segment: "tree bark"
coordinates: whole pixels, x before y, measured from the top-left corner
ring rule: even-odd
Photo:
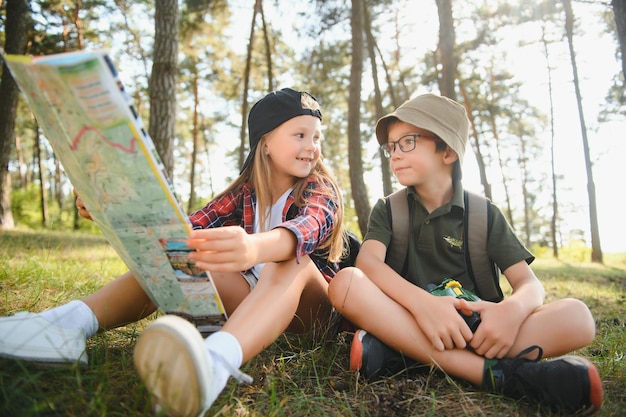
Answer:
[[[19,93],[19,88],[13,79],[7,66],[3,62],[2,75],[0,82],[0,229],[10,229],[14,227],[14,220],[11,209],[11,184],[8,166],[10,155],[15,142],[15,122]],[[26,26],[30,16],[29,2],[24,0],[8,0],[6,4],[5,39],[4,51],[9,54],[20,54],[24,52],[24,48],[26,36]]]
[[[441,71],[439,77],[440,94],[456,101],[455,82],[457,66],[457,61],[454,50],[455,44],[455,33],[452,12],[451,0],[436,0],[439,19],[439,33],[438,52],[441,65]]]
[[[174,0],[157,0],[155,4],[155,34],[152,70],[150,84],[150,100],[149,133],[154,142],[157,151],[165,166],[165,170],[171,179],[173,175],[174,162],[173,157],[173,147],[175,135],[176,108],[177,102],[176,98],[178,38],[178,2]]]
[[[618,41],[619,42],[621,59],[623,77],[624,79],[624,86],[626,86],[626,0],[612,0],[611,4],[613,8],[614,17],[616,25]]]
[[[260,12],[262,4],[262,0],[256,0],[251,22],[246,57],[246,63],[244,71],[243,80],[244,87],[243,88],[241,112],[241,120],[239,158],[239,167],[242,168],[246,158],[246,140],[245,142],[247,127],[248,101],[248,92],[250,80],[252,54],[255,34],[255,23],[257,14]]]
[[[570,0],[563,0],[566,19],[565,26],[569,49],[573,75],[573,79],[576,96],[581,131],[583,143],[583,148],[585,159],[585,165],[587,173],[587,187],[589,202],[591,241],[592,250],[591,257],[591,262],[603,263],[603,258],[600,241],[595,192],[595,186],[593,178],[592,167],[583,108],[576,60],[573,42],[573,36],[574,18]]]
[[[545,25],[542,25],[542,44],[546,62],[546,66],[548,85],[547,83],[550,106],[549,123],[550,121],[550,155],[551,169],[550,173],[552,189],[552,214],[550,223],[551,235],[551,239],[554,259],[558,259],[559,255],[558,234],[558,214],[557,179],[555,163],[555,146],[554,109],[553,92],[552,69],[550,63],[549,44],[545,34]]]
[[[362,149],[361,145],[360,116],[360,101],[363,67],[363,53],[364,49],[363,34],[363,0],[352,0],[351,28],[352,50],[348,104],[348,158],[350,170],[350,181],[355,210],[358,220],[359,228],[363,236],[366,232],[370,211],[369,201],[363,175]]]
[[[195,192],[197,156],[199,152],[199,144],[200,140],[199,135],[199,108],[200,104],[199,99],[199,87],[198,89],[199,80],[197,68],[197,62],[196,62],[192,71],[191,78],[194,105],[193,106],[193,114],[192,118],[193,122],[192,131],[192,149],[190,166],[189,187],[188,213],[192,213],[194,211],[196,202],[196,190]]]
[[[41,224],[44,228],[48,226],[49,222],[48,207],[48,196],[46,186],[47,178],[44,160],[45,156],[41,149],[40,132],[39,126],[35,121],[35,129],[34,156],[37,160],[38,174],[40,198],[40,207],[42,220]]]
[[[378,70],[376,50],[376,40],[372,33],[371,21],[367,7],[365,4],[364,9],[365,32],[367,41],[367,46],[372,74],[372,79],[374,87],[374,101],[376,111],[375,118],[377,120],[383,117],[382,94],[378,80]],[[384,156],[383,152],[379,150],[379,157],[381,161],[381,165],[383,189],[383,194],[388,195],[392,193],[393,189],[391,177],[391,172],[389,159]]]

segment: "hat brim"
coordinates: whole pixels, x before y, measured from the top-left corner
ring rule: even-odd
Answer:
[[[434,134],[444,141],[445,133],[440,131],[440,126],[438,123],[434,123],[430,117],[415,112],[414,110],[400,108],[395,111],[379,119],[375,129],[378,142],[382,145],[388,141],[388,135],[389,125],[395,121],[403,122],[428,131]]]

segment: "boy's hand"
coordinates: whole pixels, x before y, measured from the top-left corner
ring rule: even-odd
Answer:
[[[428,297],[424,297],[418,309],[413,313],[419,326],[432,343],[433,348],[440,351],[457,348],[465,348],[468,342],[472,340],[473,334],[463,318],[459,314],[457,310],[464,308],[460,300],[453,297],[441,297],[428,294]]]
[[[473,311],[480,313],[481,317],[481,323],[478,327],[470,344],[476,353],[487,358],[503,358],[512,346],[516,339],[520,328],[525,318],[517,306],[513,303],[502,302],[496,303],[482,301],[478,302],[468,303],[468,307]]]
[[[78,214],[82,217],[89,220],[93,220],[89,212],[86,208],[83,202],[79,196],[78,196],[77,192],[74,188],[73,191],[73,195],[76,197],[75,204],[78,210]]]

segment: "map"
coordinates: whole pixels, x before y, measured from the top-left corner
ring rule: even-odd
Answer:
[[[152,141],[132,105],[107,51],[82,51],[37,57],[5,55],[5,61],[72,184],[88,209],[94,221],[154,302],[166,313],[179,315],[193,322],[204,335],[216,330],[224,323],[226,317],[222,303],[209,274],[196,270],[186,256],[189,251],[183,243],[191,229],[187,216],[177,198]]]

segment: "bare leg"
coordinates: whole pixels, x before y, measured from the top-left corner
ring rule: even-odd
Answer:
[[[428,339],[418,326],[412,315],[400,305],[386,295],[359,270],[355,268],[347,268],[340,271],[332,280],[329,289],[329,298],[336,309],[357,326],[366,330],[391,347],[422,363],[437,366],[449,374],[466,380],[479,386],[482,381],[484,362],[483,358],[465,349],[454,349],[441,352],[434,349]],[[372,311],[372,306],[376,306],[376,312]]]
[[[226,311],[227,316],[230,317],[231,315],[239,305],[250,293],[250,285],[242,276],[240,272],[211,272],[211,276]]]
[[[326,295],[328,284],[309,257],[303,257],[298,264],[294,259],[279,263],[269,263],[265,265],[258,283],[252,292],[245,298],[228,319],[222,330],[233,335],[240,343],[243,353],[243,362],[248,361],[272,343],[286,330],[306,330],[314,324],[314,320],[327,317],[331,308]]]
[[[522,326],[515,342],[507,356],[511,357],[522,350],[532,345],[541,346],[545,357],[554,357],[566,354],[586,346],[592,342],[595,336],[595,323],[592,315],[587,306],[579,300],[570,298],[562,299],[540,306],[534,313],[529,316]]]
[[[131,272],[127,272],[82,300],[90,307],[96,316],[101,330],[117,327],[128,323],[137,321],[148,316],[156,310],[156,307],[147,294],[139,284]]]
[[[428,341],[409,312],[387,296],[359,270],[347,268],[339,272],[331,282],[329,289],[329,298],[337,310],[356,325],[366,330],[391,347],[422,363],[436,364],[449,374],[462,378],[476,384],[481,384],[484,358],[464,349],[456,349],[439,352],[433,350]],[[593,318],[585,304],[575,299],[562,299],[540,307],[522,324],[516,341],[506,356],[512,358],[523,350],[533,345],[542,347],[545,357],[559,356],[585,346],[593,340],[595,329]],[[372,308],[375,304],[377,313],[372,315]]]

